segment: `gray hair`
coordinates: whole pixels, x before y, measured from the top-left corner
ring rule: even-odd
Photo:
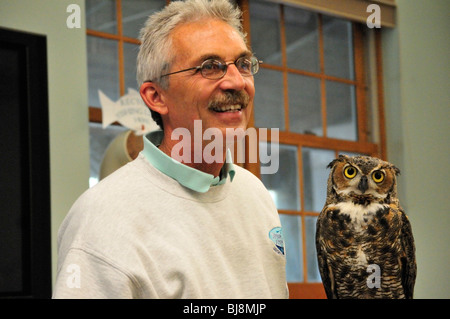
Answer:
[[[241,12],[239,8],[235,7],[227,0],[188,0],[184,1],[173,1],[162,10],[150,16],[141,30],[140,35],[141,44],[137,60],[137,79],[139,86],[145,81],[152,81],[158,83],[164,88],[168,89],[168,78],[161,78],[161,75],[168,71],[173,60],[172,43],[171,44],[170,34],[175,27],[181,24],[205,19],[209,18],[214,19],[219,19],[227,23],[235,29],[242,37],[245,42],[245,35],[242,28],[241,19]]]

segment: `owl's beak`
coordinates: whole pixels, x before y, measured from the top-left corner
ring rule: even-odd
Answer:
[[[366,176],[362,176],[358,185],[358,189],[364,194],[365,192],[368,188],[368,181]]]

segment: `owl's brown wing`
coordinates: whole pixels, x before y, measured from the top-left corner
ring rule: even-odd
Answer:
[[[401,209],[402,226],[401,237],[401,241],[403,249],[404,254],[401,258],[402,278],[402,284],[404,291],[405,297],[408,299],[412,299],[417,271],[417,268],[415,254],[415,246],[412,231],[411,225],[405,213]]]
[[[334,291],[334,279],[333,272],[329,265],[327,261],[327,254],[325,248],[326,243],[326,238],[324,238],[324,231],[326,231],[323,226],[323,222],[328,216],[328,206],[325,206],[322,211],[317,220],[316,227],[316,248],[318,263],[319,271],[321,276],[324,289],[328,299],[335,299],[336,295]]]

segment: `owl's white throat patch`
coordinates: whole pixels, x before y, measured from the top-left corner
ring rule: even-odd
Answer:
[[[335,205],[335,206],[339,211],[340,214],[348,215],[350,218],[356,229],[359,229],[367,224],[373,217],[377,211],[386,207],[387,206],[382,204],[376,203],[372,203],[366,206],[359,205],[352,202],[342,202]]]

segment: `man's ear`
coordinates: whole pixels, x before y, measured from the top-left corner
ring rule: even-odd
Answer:
[[[145,104],[152,110],[162,115],[168,113],[168,110],[164,102],[164,99],[162,93],[162,89],[156,83],[150,82],[144,82],[140,88],[140,94]]]

